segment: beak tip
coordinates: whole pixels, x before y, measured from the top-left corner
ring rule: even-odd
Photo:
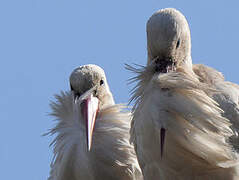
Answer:
[[[91,150],[91,148],[88,144],[88,152],[92,151]]]
[[[91,149],[91,137],[89,137],[88,140],[87,145],[87,149],[89,153]]]
[[[165,128],[161,128],[160,131],[160,140],[161,150],[160,148],[161,152],[161,159],[163,157],[164,145],[165,139],[166,129]]]

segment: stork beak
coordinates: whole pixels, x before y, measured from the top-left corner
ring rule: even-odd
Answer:
[[[92,138],[94,127],[95,122],[98,110],[98,106],[99,102],[98,98],[93,96],[93,94],[91,94],[85,99],[85,103],[83,109],[84,116],[86,123],[86,129],[87,145],[88,151],[90,151],[92,142]]]
[[[161,152],[161,159],[163,157],[164,145],[165,138],[166,130],[165,128],[161,128],[160,131],[160,138],[161,150],[160,148]]]

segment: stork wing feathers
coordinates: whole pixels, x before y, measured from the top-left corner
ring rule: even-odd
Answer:
[[[233,133],[230,127],[231,125],[230,121],[222,116],[223,110],[218,107],[218,103],[210,97],[206,92],[213,94],[219,92],[214,88],[209,86],[205,83],[199,81],[195,75],[186,72],[182,69],[178,69],[177,72],[155,75],[153,76],[152,80],[148,81],[147,77],[142,74],[147,74],[148,66],[141,71],[137,70],[138,75],[135,79],[140,80],[136,86],[135,91],[136,106],[133,119],[131,133],[131,140],[136,143],[137,136],[135,128],[141,128],[136,126],[135,119],[140,122],[141,120],[139,119],[147,119],[150,113],[156,129],[166,128],[174,139],[170,142],[179,142],[180,147],[183,147],[195,155],[191,157],[193,162],[198,160],[194,158],[199,158],[213,165],[223,167],[229,167],[237,163],[236,158],[237,160],[236,154],[231,150],[232,148],[225,140],[233,135]],[[177,149],[176,144],[171,143],[172,147],[168,144],[167,150],[172,149]],[[155,109],[155,107],[159,107],[161,109]],[[182,156],[186,152],[181,152]],[[183,148],[177,148],[179,151]],[[135,69],[131,68],[131,70],[136,71]],[[136,124],[140,127],[140,123]]]
[[[236,150],[239,151],[239,137],[238,139],[239,126],[239,85],[232,83],[233,82],[224,81],[223,75],[219,72],[214,69],[204,65],[198,64],[193,66],[193,71],[194,69],[195,74],[197,74],[201,82],[207,83],[209,86],[217,90],[218,91],[208,95],[211,97],[219,104],[219,106],[223,111],[222,116],[230,120],[231,126],[230,126],[232,130],[233,130],[235,135],[229,138],[231,142]]]

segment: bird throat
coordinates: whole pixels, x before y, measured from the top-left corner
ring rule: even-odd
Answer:
[[[166,73],[176,71],[176,65],[175,61],[174,61],[170,58],[165,58],[159,59],[158,57],[155,61],[155,72],[164,73]]]

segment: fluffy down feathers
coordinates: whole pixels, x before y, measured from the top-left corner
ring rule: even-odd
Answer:
[[[80,100],[76,103],[74,102],[72,94],[67,92],[62,94],[56,96],[57,101],[50,104],[53,111],[52,114],[56,118],[57,122],[56,127],[51,130],[48,134],[57,135],[52,143],[54,146],[54,158],[51,167],[51,174],[48,180],[94,180],[98,179],[111,180],[127,180],[140,179],[141,175],[134,152],[133,147],[128,143],[129,136],[130,114],[122,109],[124,109],[124,107],[120,105],[115,105],[106,107],[99,111],[96,121],[93,137],[93,144],[90,152],[87,151],[85,133],[85,129],[82,125],[82,119],[80,109]]]
[[[132,79],[138,82],[133,92],[132,100],[136,101],[133,114],[134,115],[131,127],[131,141],[135,144],[135,148],[140,165],[146,180],[159,178],[166,179],[181,179],[185,180],[198,179],[215,179],[219,180],[226,179],[233,179],[237,170],[238,156],[234,151],[228,140],[233,134],[230,121],[221,115],[225,112],[217,105],[219,104],[208,95],[219,93],[219,91],[199,80],[197,76],[183,69],[179,68],[174,72],[163,74],[152,74],[152,65],[138,69],[128,66],[126,67],[139,75]],[[160,156],[160,130],[162,127],[166,129],[166,137],[163,157]]]

